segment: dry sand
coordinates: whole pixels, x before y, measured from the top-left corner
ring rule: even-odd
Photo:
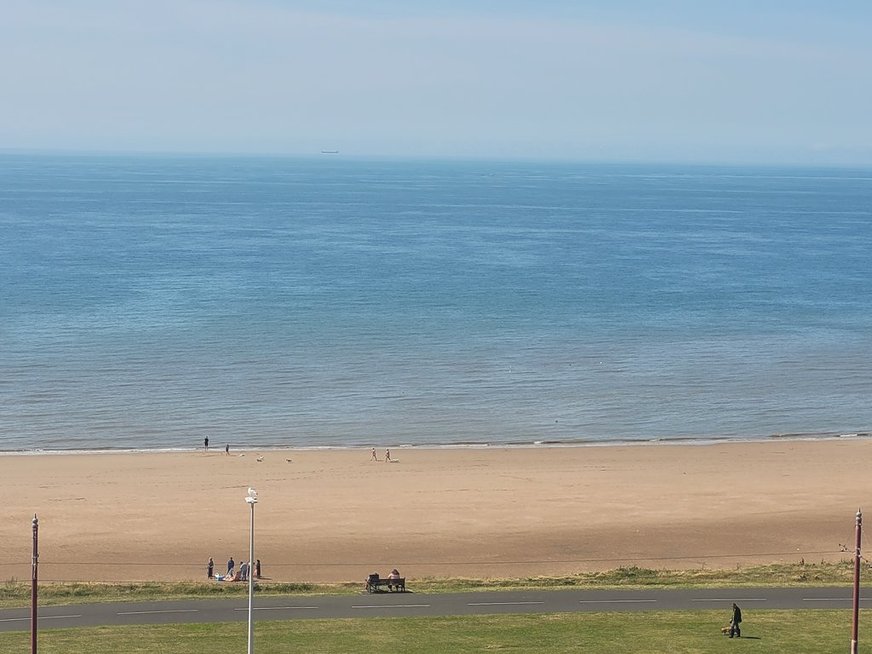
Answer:
[[[872,504],[872,440],[838,439],[823,441],[782,441],[684,445],[652,444],[631,446],[392,450],[397,463],[371,462],[369,450],[307,451],[222,452],[0,456],[0,493],[4,499],[0,527],[0,579],[30,578],[31,518],[38,512],[40,524],[40,573],[43,580],[161,580],[204,579],[210,555],[221,572],[231,554],[238,563],[248,557],[249,511],[244,498],[250,485],[261,495],[256,510],[256,557],[262,559],[264,576],[279,581],[361,581],[372,570],[385,574],[394,566],[411,579],[430,576],[503,577],[562,574],[632,565],[660,568],[732,567],[757,563],[835,560],[848,557],[840,545],[853,543],[855,510]]]

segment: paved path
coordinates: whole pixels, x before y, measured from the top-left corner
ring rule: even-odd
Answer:
[[[727,614],[734,600],[745,610],[770,609],[851,608],[853,591],[847,588],[784,588],[600,590],[502,591],[446,594],[380,593],[371,595],[255,597],[255,620],[282,620],[300,618],[333,618],[395,616],[431,616],[512,613],[551,613],[555,612],[717,609]],[[104,625],[231,622],[247,620],[247,597],[231,599],[205,599],[135,603],[108,603],[42,607],[39,612],[39,629]],[[0,610],[0,631],[30,630],[29,608]],[[871,597],[861,599],[861,606],[872,607]]]

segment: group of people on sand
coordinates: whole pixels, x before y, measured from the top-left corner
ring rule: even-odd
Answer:
[[[384,462],[388,462],[391,463],[396,461],[391,457],[390,449],[386,448],[385,453]],[[371,461],[379,461],[376,451],[375,446],[371,450]]]
[[[209,450],[209,438],[208,436],[204,438],[204,451],[208,452]],[[230,447],[229,443],[225,445],[225,454],[228,455],[230,454]]]
[[[397,461],[391,458],[390,448],[385,448],[384,462],[392,463]],[[371,461],[379,461],[375,446],[371,450]],[[209,452],[209,437],[204,437],[204,451]],[[230,455],[230,444],[225,444],[225,454]]]
[[[207,577],[210,579],[215,579],[219,581],[248,581],[252,572],[252,567],[250,562],[241,561],[238,570],[232,555],[227,563],[227,570],[225,575],[218,575],[214,574],[214,561],[210,556],[207,566]],[[261,579],[261,563],[258,558],[253,565],[254,579]]]

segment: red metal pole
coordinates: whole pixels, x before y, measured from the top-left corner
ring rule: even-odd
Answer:
[[[35,513],[32,523],[33,536],[32,567],[31,614],[31,654],[37,654],[37,613],[38,599],[37,595],[38,583],[38,519]]]
[[[851,654],[858,654],[858,635],[860,587],[861,547],[862,513],[859,509],[856,515],[856,540],[854,570],[853,599],[853,618],[851,648]]]

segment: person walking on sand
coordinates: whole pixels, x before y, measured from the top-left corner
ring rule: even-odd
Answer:
[[[225,446],[225,454],[228,455],[229,455],[230,450],[230,446],[231,445],[227,444]]]
[[[371,461],[378,461],[376,450],[374,447],[371,450]]]
[[[741,611],[737,604],[733,602],[732,607],[732,615],[730,625],[729,638],[737,637],[741,637],[740,623],[742,622],[742,616]]]
[[[389,449],[386,449],[385,456],[385,462],[392,462],[390,451]]]

